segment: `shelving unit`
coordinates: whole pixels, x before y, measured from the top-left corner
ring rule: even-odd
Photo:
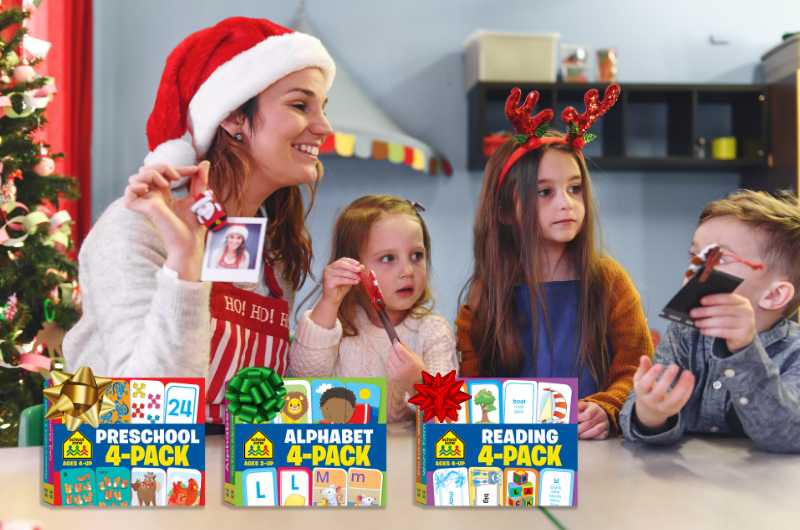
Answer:
[[[768,173],[771,156],[770,104],[772,87],[768,85],[681,85],[622,84],[619,100],[611,110],[589,130],[599,137],[584,148],[584,155],[601,169],[662,171],[685,170],[714,171],[742,171],[744,181],[757,182],[759,175]],[[538,90],[540,98],[534,114],[545,108],[551,108],[556,112],[552,124],[563,131],[567,128],[559,116],[565,107],[573,105],[580,113],[585,111],[584,96],[590,88],[597,88],[602,95],[606,85],[592,84],[552,84],[478,83],[468,92],[469,114],[469,169],[483,170],[488,159],[483,152],[483,139],[486,134],[510,129],[503,112],[506,99],[513,87],[519,86],[524,96],[531,90]],[[719,136],[733,136],[737,138],[737,160],[718,160],[711,158],[711,139]],[[697,158],[695,151],[696,140],[702,137],[706,139],[705,158]]]

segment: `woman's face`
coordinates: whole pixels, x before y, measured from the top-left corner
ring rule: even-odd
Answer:
[[[317,165],[319,150],[325,138],[333,132],[323,112],[327,99],[324,78],[320,69],[312,67],[289,74],[266,89],[258,97],[258,113],[251,128],[245,125],[242,130],[243,142],[248,147],[255,164],[254,181],[250,184],[257,193],[260,187],[270,188],[269,193],[279,188],[312,183],[317,177]]]
[[[239,234],[232,233],[227,236],[227,246],[229,250],[233,251],[239,248],[242,244],[244,240],[243,236]]]

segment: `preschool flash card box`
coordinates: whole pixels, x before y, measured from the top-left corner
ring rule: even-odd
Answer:
[[[457,408],[458,419],[445,418],[443,423],[435,417],[424,423],[422,406],[417,412],[416,467],[416,501],[431,506],[573,506],[577,504],[576,485],[577,463],[577,378],[531,379],[477,379],[465,378],[455,387],[470,397]]]
[[[254,409],[240,411],[232,415],[230,405],[226,410],[225,501],[238,506],[386,506],[386,379],[289,379],[283,380],[285,394],[280,398],[276,416],[268,421]],[[235,398],[229,383],[226,399]]]
[[[117,378],[111,379],[95,377],[84,367],[73,375],[53,373],[54,381],[45,382],[44,479],[44,502],[57,506],[205,506],[205,381],[201,379],[158,378],[152,379]]]

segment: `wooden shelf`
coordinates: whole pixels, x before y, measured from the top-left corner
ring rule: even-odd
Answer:
[[[605,170],[658,170],[739,171],[754,173],[767,169],[770,150],[770,85],[738,85],[622,84],[619,102],[590,130],[599,137],[584,149],[584,154],[590,161],[590,166]],[[552,123],[561,130],[567,129],[559,117],[564,108],[572,106],[582,113],[585,109],[583,98],[588,89],[597,88],[602,95],[606,84],[552,84],[478,83],[468,93],[469,115],[469,170],[484,170],[488,158],[483,155],[483,138],[487,134],[510,129],[503,112],[505,102],[512,88],[518,85],[524,96],[532,90],[538,90],[540,98],[534,114],[545,108],[552,108],[556,114]],[[733,136],[737,138],[738,159],[734,160],[711,160],[711,138],[721,136]],[[694,158],[694,147],[699,137],[706,138],[706,158]]]

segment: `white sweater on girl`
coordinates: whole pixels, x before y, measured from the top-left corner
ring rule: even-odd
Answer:
[[[334,377],[349,378],[386,377],[387,371],[386,365],[391,344],[385,329],[371,324],[365,310],[359,305],[353,321],[359,335],[352,337],[343,337],[342,325],[337,318],[334,329],[327,329],[316,324],[310,318],[311,310],[305,312],[299,322],[291,348],[290,369],[294,377]],[[428,315],[420,318],[408,317],[395,328],[399,338],[406,346],[422,358],[429,374],[434,375],[438,372],[444,375],[453,370],[459,370],[454,331],[443,317],[436,315]],[[387,422],[394,422],[414,419],[415,406],[407,403],[410,395],[387,380]]]

